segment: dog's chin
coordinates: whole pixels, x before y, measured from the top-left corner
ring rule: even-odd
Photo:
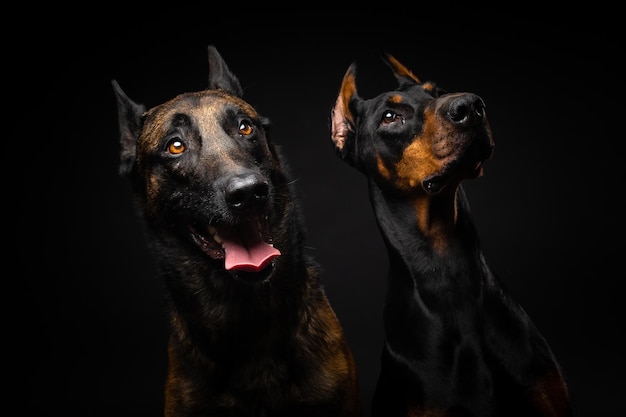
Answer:
[[[260,284],[271,280],[271,279],[274,274],[276,267],[275,261],[270,261],[262,270],[258,271],[253,271],[239,270],[233,269],[226,272],[233,278],[239,281],[249,284]]]
[[[457,184],[464,179],[475,179],[481,177],[484,171],[483,166],[487,158],[478,160],[469,158],[464,158],[448,164],[440,171],[432,174],[422,180],[421,185],[424,191],[432,195],[439,194],[444,188],[449,187],[452,182],[457,178]]]

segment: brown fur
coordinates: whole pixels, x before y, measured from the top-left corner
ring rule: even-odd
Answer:
[[[148,240],[164,281],[169,308],[171,333],[167,350],[169,361],[165,386],[165,417],[202,416],[293,416],[356,417],[362,415],[355,363],[340,324],[325,294],[316,263],[303,254],[305,231],[291,177],[278,147],[269,139],[269,122],[241,97],[242,89],[216,49],[209,46],[209,87],[203,91],[182,94],[148,110],[130,100],[113,80],[118,107],[121,151],[120,173],[130,178],[146,228]],[[257,233],[282,253],[254,270],[224,267],[226,252],[212,236],[216,231],[221,238],[245,229]]]

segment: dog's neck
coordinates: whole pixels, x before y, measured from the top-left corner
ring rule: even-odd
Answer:
[[[480,249],[476,230],[470,215],[470,209],[463,188],[459,186],[436,195],[429,195],[416,193],[412,195],[386,190],[378,186],[374,181],[369,181],[370,200],[379,226],[383,236],[387,240],[391,250],[396,251],[403,257],[412,259],[419,255],[418,248],[426,251],[434,256],[443,258],[453,255],[458,256],[458,246],[462,245],[467,251],[472,252]]]
[[[393,198],[376,187],[371,187],[371,198],[378,224],[387,248],[389,261],[386,294],[383,317],[386,352],[395,358],[402,358],[411,364],[417,378],[423,378],[424,386],[428,397],[445,399],[464,382],[458,377],[462,358],[455,353],[448,368],[434,369],[430,364],[440,362],[439,351],[432,347],[454,340],[453,344],[464,345],[464,351],[480,356],[481,343],[477,335],[481,334],[480,321],[485,282],[491,280],[491,273],[483,257],[464,193],[460,188],[452,195],[453,201],[448,200],[446,209],[442,211],[440,206],[421,209],[430,216],[427,221],[416,216],[415,202],[405,198]],[[431,236],[435,231],[440,241],[434,243]],[[419,225],[427,224],[432,226],[425,229]],[[435,203],[441,205],[443,201]]]
[[[417,292],[420,296],[427,297],[433,295],[436,305],[454,302],[465,302],[461,300],[451,300],[452,294],[459,294],[479,296],[483,279],[490,273],[481,250],[477,233],[470,215],[468,202],[461,187],[447,195],[419,199],[412,199],[387,193],[374,184],[370,182],[370,196],[375,215],[389,255],[388,292],[409,293]]]

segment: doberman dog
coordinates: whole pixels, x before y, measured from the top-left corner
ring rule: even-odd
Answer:
[[[493,156],[494,143],[483,100],[473,93],[448,93],[431,82],[423,82],[389,53],[381,52],[383,60],[391,69],[398,83],[397,88],[370,99],[360,98],[356,85],[356,62],[350,65],[343,78],[330,118],[332,144],[339,157],[366,176],[370,200],[388,255],[387,293],[383,310],[384,340],[380,372],[372,403],[372,416],[417,416],[440,417],[465,416],[488,417],[543,416],[560,417],[573,415],[573,408],[560,366],[546,341],[521,306],[511,299],[485,259],[461,181],[483,176],[484,163]]]
[[[165,417],[196,416],[324,416],[353,417],[363,415],[355,363],[339,320],[330,304],[321,281],[319,264],[304,253],[305,227],[290,171],[278,145],[269,140],[270,122],[242,98],[243,91],[237,77],[232,73],[215,47],[211,44],[208,48],[209,80],[207,90],[182,94],[150,109],[129,99],[116,81],[112,79],[118,111],[121,150],[119,173],[129,178],[136,199],[138,214],[164,283],[171,329],[168,344],[168,366],[165,384]]]

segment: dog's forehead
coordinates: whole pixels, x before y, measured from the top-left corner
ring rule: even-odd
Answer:
[[[244,100],[238,97],[232,95],[222,90],[206,90],[204,91],[181,94],[174,98],[150,110],[149,114],[156,118],[164,118],[174,113],[184,113],[192,115],[209,117],[212,116],[218,116],[228,111],[233,111],[237,113],[243,113],[253,118],[259,118],[258,114],[252,106]]]
[[[421,85],[414,84],[408,88],[400,88],[396,90],[384,92],[380,94],[376,97],[366,101],[370,103],[368,107],[372,108],[389,107],[404,105],[408,105],[414,107],[426,104],[435,99],[430,89],[426,89]]]
[[[140,136],[141,147],[147,149],[158,147],[161,139],[177,126],[182,116],[192,122],[202,135],[213,135],[223,133],[224,125],[227,121],[238,123],[242,117],[258,121],[260,117],[252,106],[244,100],[221,90],[205,90],[205,91],[181,94],[166,102],[156,106],[147,111],[144,116],[144,129]]]

